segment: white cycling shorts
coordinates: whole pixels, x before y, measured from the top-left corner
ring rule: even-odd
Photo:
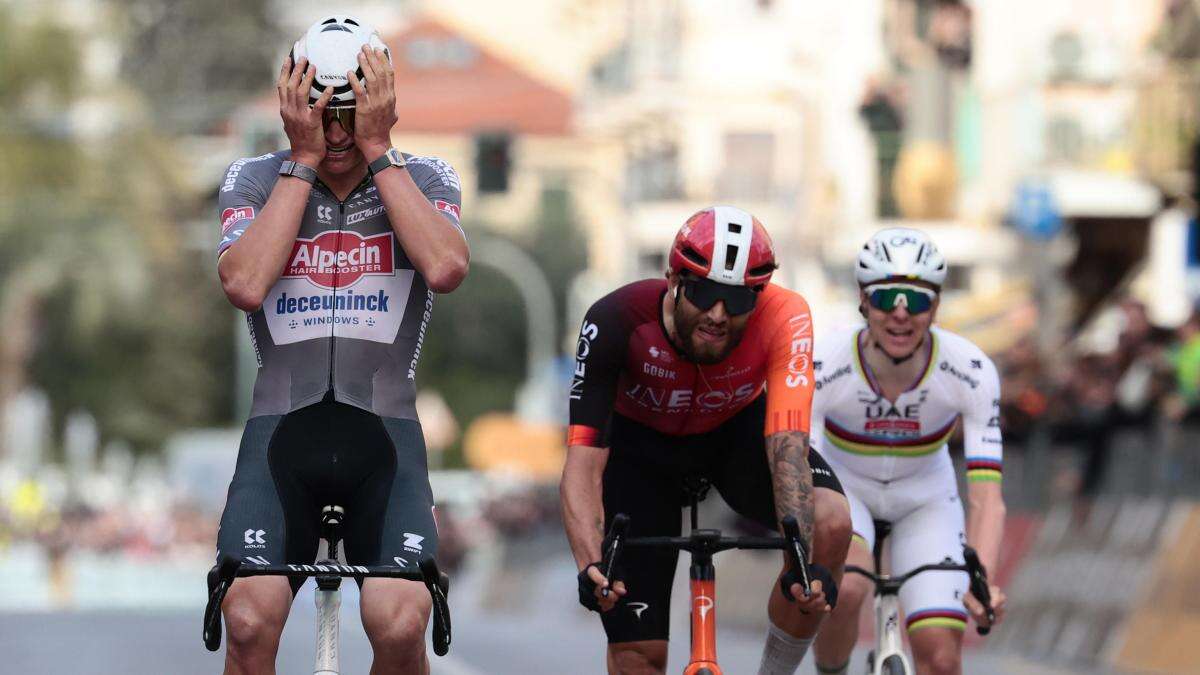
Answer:
[[[883,558],[893,574],[902,574],[921,565],[941,562],[948,558],[958,563],[963,563],[962,549],[965,538],[964,512],[958,493],[956,476],[948,454],[942,453],[943,460],[929,471],[884,483],[857,475],[829,459],[843,487],[850,505],[854,538],[872,552],[875,539],[874,519],[892,522],[892,529],[887,541],[891,553]],[[966,625],[967,615],[962,600],[969,584],[965,572],[929,571],[915,576],[902,586],[899,596],[908,631],[934,626],[963,630]]]

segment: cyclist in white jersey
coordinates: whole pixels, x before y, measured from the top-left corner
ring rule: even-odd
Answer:
[[[995,570],[1006,512],[1001,491],[1002,442],[999,424],[999,379],[994,364],[979,348],[961,336],[932,326],[946,272],[946,262],[926,233],[906,228],[882,229],[867,242],[859,256],[856,272],[866,324],[819,335],[814,354],[816,389],[813,408],[813,439],[841,480],[851,507],[853,539],[847,563],[871,570],[875,519],[892,522],[890,568],[898,575],[919,566],[949,558],[961,563],[964,540],[975,548],[987,570]],[[918,673],[944,674],[961,673],[961,642],[968,615],[986,625],[982,607],[967,591],[967,577],[960,572],[931,572],[914,577],[901,588],[900,599]],[[843,581],[838,605],[818,635],[815,650],[819,673],[845,673],[858,632],[860,606],[873,590],[866,578],[848,574]],[[965,521],[947,443],[960,417],[963,425],[968,487],[969,517]],[[990,590],[998,621],[1004,612],[1005,597],[994,584]]]

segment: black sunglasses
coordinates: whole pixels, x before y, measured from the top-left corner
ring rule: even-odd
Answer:
[[[326,108],[323,114],[323,128],[327,129],[332,122],[336,120],[348,134],[354,134],[355,108]]]
[[[681,283],[684,296],[701,311],[708,311],[719,301],[723,301],[727,312],[731,315],[739,315],[747,313],[753,310],[756,304],[758,293],[754,288],[724,284],[705,278],[689,276],[682,278]]]

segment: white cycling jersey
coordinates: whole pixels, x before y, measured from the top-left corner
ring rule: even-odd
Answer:
[[[875,543],[873,519],[892,522],[890,561],[892,571],[899,575],[919,566],[948,558],[961,563],[964,538],[964,516],[947,443],[960,417],[963,422],[969,481],[1000,481],[1003,446],[999,426],[999,381],[995,365],[981,350],[965,338],[935,327],[930,330],[929,364],[922,376],[893,402],[885,399],[861,354],[866,330],[860,325],[818,337],[814,352],[815,388],[812,421],[814,443],[833,468],[843,486],[850,508],[854,534],[870,551]],[[962,630],[968,619],[961,602],[968,583],[962,572],[927,572],[911,579],[899,592],[909,632],[931,626]]]
[[[857,326],[818,336],[814,352],[815,386],[812,427],[815,447],[826,457],[858,475],[884,483],[933,471],[948,453],[947,443],[960,416],[963,421],[968,480],[1001,480],[1002,440],[999,423],[999,378],[993,362],[973,343],[954,333],[935,327],[930,330],[932,349],[929,364],[922,376],[894,401],[886,400],[860,353],[865,336],[865,327]]]

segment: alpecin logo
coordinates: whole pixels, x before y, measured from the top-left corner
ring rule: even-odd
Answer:
[[[311,239],[297,238],[282,278],[307,278],[312,284],[325,289],[344,288],[352,285],[365,275],[392,275],[394,271],[392,233],[388,232],[365,237],[353,231],[330,230],[319,234]]]
[[[233,225],[243,220],[255,218],[255,211],[253,207],[247,206],[239,207],[227,208],[223,210],[221,215],[222,227],[222,235],[227,234]]]

